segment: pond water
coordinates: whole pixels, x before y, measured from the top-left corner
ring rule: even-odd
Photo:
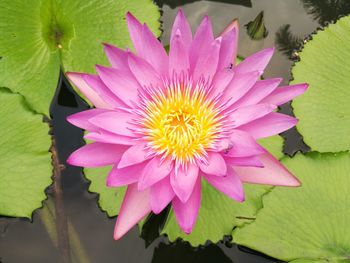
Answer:
[[[156,217],[149,221],[148,226],[142,237],[139,236],[139,231],[136,227],[120,240],[114,241],[112,235],[116,218],[110,218],[98,208],[98,195],[88,192],[89,182],[85,179],[80,168],[67,166],[61,175],[63,193],[62,197],[55,195],[53,186],[47,189],[48,199],[44,203],[44,207],[35,211],[32,222],[22,219],[0,217],[0,262],[63,262],[69,246],[63,242],[58,250],[52,240],[53,236],[43,218],[50,210],[50,205],[55,198],[60,198],[62,210],[60,216],[67,219],[69,226],[73,226],[75,235],[74,241],[69,244],[77,251],[74,262],[155,262],[228,262],[251,263],[278,262],[278,261],[250,250],[230,243],[228,239],[216,244],[209,243],[198,248],[192,248],[188,243],[180,241],[171,244],[164,236],[157,237],[157,231],[162,222],[163,217]],[[162,38],[163,44],[168,44],[171,26],[178,9],[182,7],[193,29],[197,27],[203,15],[208,14],[213,21],[214,31],[217,35],[233,18],[238,18],[241,26],[239,45],[239,55],[245,57],[265,47],[276,46],[279,51],[275,54],[264,75],[268,77],[283,77],[286,84],[290,79],[291,55],[297,60],[297,55],[292,51],[299,47],[302,40],[319,27],[350,12],[350,5],[347,1],[313,0],[230,0],[194,1],[158,0],[157,4],[162,7],[163,34]],[[52,122],[60,161],[64,163],[69,154],[83,144],[82,136],[83,132],[67,123],[66,116],[88,108],[87,104],[78,97],[62,76],[51,108]],[[308,151],[295,129],[282,134],[286,139],[285,152],[291,155],[299,150]],[[248,35],[245,25],[254,20],[262,10],[264,14],[264,24],[267,30],[262,39],[257,35]],[[281,110],[285,113],[292,114],[290,106],[285,104]]]

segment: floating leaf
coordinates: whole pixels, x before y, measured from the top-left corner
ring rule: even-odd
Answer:
[[[42,116],[29,110],[22,96],[17,94],[13,94],[3,89],[0,89],[0,103],[1,107],[0,122],[1,123],[0,136],[0,215],[31,218],[33,210],[42,206],[42,202],[46,197],[44,189],[52,183],[51,178],[52,174],[51,159],[49,151],[51,141],[48,135],[49,130],[48,125],[42,122]]]
[[[126,187],[111,188],[106,186],[106,181],[108,174],[112,167],[106,166],[107,167],[95,168],[85,168],[84,173],[87,179],[91,180],[91,184],[88,191],[94,192],[99,194],[99,204],[100,208],[108,214],[108,216],[116,216],[119,212],[122,201],[126,191]]]
[[[15,92],[19,92],[26,97],[30,106],[38,112],[48,115],[49,106],[58,82],[60,66],[66,71],[94,72],[94,63],[107,63],[101,43],[108,42],[122,47],[131,46],[126,26],[125,17],[126,12],[131,11],[141,22],[146,22],[155,33],[159,34],[159,10],[150,0],[108,0],[104,1],[94,0],[57,0],[47,1],[35,0],[31,1],[13,0],[1,0],[0,5],[0,58],[0,87],[7,87]]]
[[[238,243],[276,258],[297,263],[326,262],[348,262],[350,253],[350,214],[349,210],[350,204],[350,153],[329,154],[311,153],[306,156],[299,154],[293,158],[287,158],[282,161],[302,182],[302,188],[287,188],[279,187],[275,188],[263,198],[264,209],[260,210],[255,221],[248,225],[234,231],[234,242]]]
[[[262,10],[253,21],[251,21],[247,24],[244,26],[247,28],[247,32],[251,39],[256,40],[260,40],[267,37],[268,33],[268,32],[265,26],[264,19],[264,13]]]
[[[297,128],[304,138],[305,143],[309,145],[313,150],[323,152],[338,152],[350,149],[350,106],[349,102],[350,98],[350,80],[349,76],[350,68],[350,17],[345,17],[314,35],[312,40],[307,43],[300,54],[300,62],[296,63],[292,70],[294,78],[293,83],[308,82],[310,86],[307,92],[293,101],[294,114],[300,119]]]

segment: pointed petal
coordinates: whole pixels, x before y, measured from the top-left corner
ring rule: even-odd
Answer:
[[[140,176],[140,171],[145,168],[146,162],[126,167],[121,169],[116,166],[118,165],[114,165],[107,178],[107,186],[112,187],[118,187],[135,183],[139,180]]]
[[[274,157],[270,153],[266,152],[266,153],[259,156],[260,159],[264,166],[263,168],[245,167],[234,167],[234,169],[240,178],[244,182],[258,184],[262,184],[282,186],[299,186],[300,182]]]
[[[214,152],[208,152],[208,164],[200,163],[199,162],[199,166],[202,172],[213,175],[218,176],[225,176],[227,172],[227,168],[226,163],[224,159],[220,153]]]
[[[120,159],[127,148],[127,146],[120,145],[108,144],[93,142],[95,143],[88,144],[80,148],[72,153],[67,160],[67,163],[71,165],[85,167],[97,167],[109,165],[117,163]]]
[[[241,74],[250,72],[255,71],[264,71],[267,65],[272,57],[274,52],[274,48],[267,48],[255,53],[242,61],[241,63],[236,66],[235,71],[237,74]]]
[[[126,104],[132,107],[134,105],[133,102],[136,103],[140,100],[138,94],[141,87],[137,81],[131,73],[127,71],[122,71],[117,69],[105,67],[97,65],[96,69],[101,79],[106,86],[121,100]]]
[[[244,191],[242,183],[239,177],[238,176],[230,166],[227,171],[227,175],[223,177],[219,177],[211,175],[203,174],[203,175],[207,181],[217,189],[222,192],[229,197],[239,202],[243,202],[244,200]]]
[[[273,112],[261,118],[260,118],[239,127],[239,129],[248,133],[256,139],[268,137],[275,135],[287,130],[296,125],[297,119],[293,117],[284,114]]]
[[[142,58],[144,58],[157,72],[160,75],[168,76],[168,56],[162,44],[161,43],[154,35],[150,30],[146,24],[143,25],[142,37],[143,53]]]
[[[228,142],[225,147],[225,141],[223,141],[221,147],[224,151],[223,156],[226,157],[244,157],[257,155],[261,154],[265,152],[264,148],[259,145],[251,135],[243,131],[242,131],[235,129],[232,133],[229,138],[229,142]]]
[[[186,49],[181,33],[178,29],[177,31],[172,38],[171,45],[170,43],[169,58],[169,75],[172,76],[174,72],[178,74],[180,74],[182,71],[187,73],[190,67],[189,62],[188,49]]]
[[[243,74],[237,74],[235,73],[231,81],[228,85],[224,91],[223,96],[223,100],[229,100],[229,105],[231,105],[237,101],[251,89],[257,81],[262,72],[257,71],[253,71],[255,72],[251,72]]]
[[[135,135],[130,128],[134,127],[133,126],[130,122],[132,121],[133,115],[129,113],[118,111],[111,111],[97,115],[89,120],[92,124],[100,128],[116,134],[126,136],[135,137]]]
[[[99,128],[92,124],[88,121],[88,120],[102,113],[105,113],[109,111],[104,109],[98,109],[97,108],[93,109],[87,110],[73,114],[67,117],[67,121],[72,124],[80,128],[90,131],[97,131],[98,129]]]
[[[261,102],[262,100],[276,89],[283,79],[279,78],[275,78],[273,79],[269,79],[261,80],[257,81],[251,89],[239,100],[232,106],[235,108],[237,108],[245,106],[253,105],[259,103],[273,104],[275,103],[271,103]]]
[[[143,46],[142,35],[143,27],[141,23],[129,12],[128,12],[126,16],[126,19],[129,33],[135,49],[138,55],[141,56],[142,56],[143,52]]]
[[[211,22],[208,16],[205,16],[203,19],[196,32],[190,48],[190,53],[189,51],[191,70],[192,70],[196,63],[203,49],[209,47],[213,40],[214,40]]]
[[[237,53],[238,38],[237,33],[235,29],[233,29],[222,36],[218,66],[218,70],[220,70],[226,68],[230,68],[231,66],[235,66]]]
[[[224,68],[221,70],[216,72],[212,82],[212,92],[211,90],[212,97],[214,97],[219,93],[223,92],[228,86],[232,79],[234,75],[234,73],[232,69],[228,68]]]
[[[143,190],[147,188],[161,180],[165,177],[169,175],[172,170],[173,166],[173,160],[167,160],[169,159],[163,160],[159,157],[154,157],[153,159],[149,161],[141,173],[140,179],[138,183],[138,188],[139,190]]]
[[[150,158],[147,154],[148,153],[146,149],[145,148],[146,144],[145,143],[142,143],[132,146],[125,151],[118,165],[118,168],[122,168],[130,166],[136,164],[140,163]]]
[[[155,184],[151,186],[150,199],[150,201],[153,213],[158,214],[172,201],[175,195],[175,194],[170,183],[170,177],[168,176],[163,179]]]
[[[288,86],[278,88],[275,90],[268,96],[264,99],[263,99],[262,103],[270,103],[279,106],[289,101],[302,94],[307,90],[308,86],[308,84],[304,83],[303,84],[299,84]]]
[[[119,69],[121,70],[125,70],[128,68],[127,59],[127,52],[126,52],[115,46],[110,44],[104,43],[104,50],[108,59],[108,60],[113,68]]]
[[[203,47],[196,61],[192,66],[192,74],[194,81],[198,80],[201,76],[204,76],[206,80],[207,78],[211,79],[215,74],[217,70],[221,41],[221,38],[214,40],[211,44],[206,47]]]
[[[118,107],[126,107],[126,104],[115,95],[103,82],[100,78],[100,77],[96,75],[85,74],[84,73],[83,78],[87,84],[91,87],[96,87],[96,91],[100,97],[114,109]]]
[[[228,24],[228,25],[223,31],[220,35],[220,36],[224,36],[228,33],[233,30],[236,30],[237,34],[238,37],[239,33],[239,23],[237,19],[233,19],[235,20],[232,20],[230,24]]]
[[[161,85],[161,81],[159,75],[155,70],[148,62],[141,58],[136,56],[131,53],[129,53],[128,61],[130,69],[134,76],[142,87],[147,87],[151,86],[155,87]]]
[[[128,145],[134,145],[138,143],[134,138],[127,136],[120,135],[103,130],[100,130],[95,132],[91,132],[85,135],[84,138],[98,142],[105,143],[115,144]]]
[[[181,35],[184,47],[188,54],[188,51],[192,41],[192,34],[190,26],[182,10],[183,9],[179,9],[173,25],[171,34],[170,43],[173,43],[174,38],[177,33],[178,29],[179,30]]]
[[[185,233],[189,234],[192,230],[195,224],[197,219],[200,206],[201,198],[201,179],[199,176],[194,186],[193,192],[187,201],[187,202],[183,203],[180,199],[175,197],[173,200],[172,204],[174,211],[176,219],[180,227]]]
[[[138,191],[136,183],[129,185],[124,198],[117,220],[114,231],[114,239],[117,240],[121,238],[125,234],[144,217],[151,211],[150,202],[149,203],[150,197],[149,190],[142,191]]]
[[[173,189],[175,193],[178,197],[183,203],[187,202],[190,197],[197,179],[199,170],[197,166],[193,164],[189,164],[186,171],[181,167],[179,167],[177,171],[171,173],[170,176],[170,181]]]
[[[258,156],[249,156],[247,157],[225,157],[225,160],[227,163],[228,164],[236,166],[242,166],[259,167],[263,167],[263,165]]]
[[[107,109],[111,109],[112,107],[105,102],[98,94],[94,89],[95,88],[91,87],[84,81],[83,76],[85,74],[73,72],[67,72],[66,75],[68,78],[83,94],[95,107],[100,108]]]
[[[232,113],[230,114],[230,118],[233,122],[234,126],[237,127],[250,122],[254,120],[258,119],[272,112],[277,108],[275,105],[269,104],[255,104],[257,105],[253,105],[242,107],[237,109]]]

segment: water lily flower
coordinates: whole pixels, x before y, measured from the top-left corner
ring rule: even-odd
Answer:
[[[194,35],[181,9],[174,22],[170,39],[170,50],[168,54],[146,24],[142,24],[129,13],[125,16],[135,51],[123,50],[109,44],[103,46],[111,67],[96,65],[97,75],[70,72],[66,75],[96,107],[67,117],[69,122],[87,131],[85,138],[94,141],[73,152],[67,161],[71,165],[86,167],[113,166],[107,178],[107,187],[128,186],[115,227],[114,238],[119,239],[150,212],[157,214],[170,204],[175,214],[178,224],[185,233],[191,233],[199,212],[201,200],[201,181],[205,180],[218,190],[240,203],[245,199],[242,183],[248,183],[284,186],[299,186],[299,182],[286,168],[258,143],[258,139],[278,134],[294,126],[298,122],[295,118],[276,112],[276,107],[305,92],[307,84],[279,87],[282,78],[260,79],[274,52],[274,48],[267,48],[252,55],[236,65],[238,25],[234,20],[217,38],[213,36],[211,21],[205,16]]]

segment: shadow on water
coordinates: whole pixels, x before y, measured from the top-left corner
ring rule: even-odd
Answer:
[[[46,190],[49,199],[44,201],[44,207],[35,211],[33,217],[33,222],[24,219],[0,217],[0,262],[62,262],[62,252],[65,246],[71,251],[69,255],[74,262],[119,262],[123,263],[144,262],[217,262],[264,263],[277,261],[245,248],[232,244],[227,240],[214,244],[210,243],[194,249],[187,242],[179,241],[170,244],[165,236],[157,237],[166,217],[166,212],[159,216],[150,216],[142,235],[136,227],[116,243],[112,236],[115,218],[110,218],[98,208],[98,195],[87,191],[89,183],[84,177],[80,168],[67,165],[61,174],[63,194],[62,203],[67,224],[66,244],[59,247],[62,238],[56,232],[55,222],[59,221],[53,208],[56,201],[53,185]],[[248,1],[241,0],[221,1],[186,1],[158,0],[158,4],[163,7],[163,40],[166,44],[172,23],[179,6],[183,8],[193,29],[198,25],[203,14],[207,13],[212,18],[215,33],[219,33],[225,25],[234,18],[239,18],[240,24],[244,25],[253,20],[260,12],[264,11],[264,26],[270,32],[263,39],[252,41],[245,30],[241,30],[239,54],[245,57],[265,47],[269,47],[277,43],[280,51],[275,54],[265,74],[266,77],[282,76],[286,84],[290,78],[290,68],[294,61],[288,59],[293,50],[300,48],[299,41],[315,30],[319,26],[350,12],[348,1],[305,1],[256,0]],[[63,165],[71,152],[83,145],[83,131],[67,123],[66,116],[87,109],[88,105],[74,92],[65,79],[61,78],[59,87],[52,103],[51,112],[52,122],[59,159]],[[293,129],[282,135],[286,139],[285,152],[292,156],[297,150],[308,151],[307,146],[303,144],[301,136]],[[283,105],[280,111],[292,115],[291,105]]]

